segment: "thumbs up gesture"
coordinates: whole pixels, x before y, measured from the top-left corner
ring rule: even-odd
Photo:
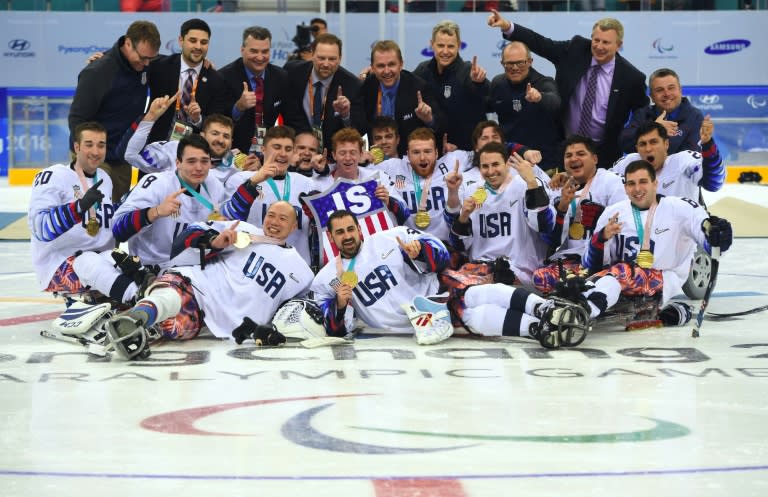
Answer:
[[[670,120],[666,120],[667,114],[666,110],[662,112],[655,121],[655,122],[660,124],[666,128],[667,134],[671,137],[676,136],[678,131],[678,123]]]
[[[351,104],[348,98],[343,95],[343,90],[340,84],[337,89],[337,94],[335,99],[332,104],[334,111],[337,115],[343,119],[349,119],[350,115]]]
[[[243,112],[251,108],[255,107],[256,103],[256,97],[255,92],[250,90],[247,82],[243,81],[243,90],[240,97],[235,104],[236,108],[241,112]]]
[[[423,101],[422,95],[420,91],[417,91],[417,106],[415,110],[415,113],[418,118],[426,124],[430,124],[433,120],[433,116],[431,107],[427,103]]]

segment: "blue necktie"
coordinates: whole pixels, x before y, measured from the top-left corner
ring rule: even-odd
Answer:
[[[314,126],[321,126],[322,115],[323,109],[322,110],[323,96],[323,83],[319,81],[313,84],[315,91],[313,97],[313,105],[312,120]]]

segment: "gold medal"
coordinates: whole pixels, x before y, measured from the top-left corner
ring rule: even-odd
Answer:
[[[352,288],[354,288],[358,283],[358,277],[354,271],[344,271],[340,277],[340,281],[344,284]]]
[[[209,215],[207,218],[208,221],[223,221],[228,220],[217,210],[213,210]]]
[[[430,214],[426,211],[417,211],[414,218],[415,224],[419,229],[426,229],[430,225],[431,219]]]
[[[638,266],[644,269],[650,269],[654,262],[654,256],[650,251],[646,250],[641,250],[638,254],[636,258],[636,262]]]
[[[475,191],[471,196],[476,202],[478,204],[482,205],[485,201],[486,200],[488,195],[487,190],[483,187],[481,187],[476,190]]]
[[[240,249],[245,248],[249,246],[251,242],[251,238],[249,234],[244,232],[238,232],[235,242],[233,244],[236,248]]]
[[[382,162],[384,160],[385,156],[383,151],[380,147],[376,146],[372,146],[371,148],[370,146],[369,152],[373,160],[373,164],[378,164]]]
[[[93,237],[97,236],[99,232],[100,228],[99,222],[93,217],[90,217],[86,225],[86,230],[88,234]]]
[[[233,159],[233,163],[235,167],[241,170],[242,170],[244,166],[248,156],[241,152],[236,155],[235,155]]]
[[[569,235],[571,239],[580,240],[584,238],[585,232],[585,228],[583,224],[579,222],[572,222],[569,228]]]

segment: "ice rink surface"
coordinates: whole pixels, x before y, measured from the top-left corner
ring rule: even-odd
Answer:
[[[768,495],[768,312],[722,321],[705,320],[699,339],[691,339],[691,326],[628,332],[598,327],[578,349],[550,351],[527,339],[478,339],[455,337],[435,346],[421,347],[409,336],[362,336],[354,344],[307,350],[295,344],[274,349],[211,339],[159,344],[148,361],[129,363],[90,356],[80,347],[39,337],[64,305],[36,289],[27,242],[0,242],[0,497],[109,495],[114,496],[314,496],[406,497],[593,496],[760,496]],[[721,260],[720,274],[709,311],[725,313],[768,305],[768,238],[740,238]]]

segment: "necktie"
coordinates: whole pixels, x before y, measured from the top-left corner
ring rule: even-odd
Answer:
[[[382,107],[382,115],[390,117],[394,117],[394,103],[395,93],[394,88],[391,88],[383,90]]]
[[[319,82],[314,83],[313,107],[312,116],[313,126],[320,126],[321,124],[322,116],[323,86],[322,82],[318,81]]]
[[[193,85],[195,74],[195,70],[191,68],[186,71],[187,76],[183,84],[182,91],[182,105],[187,106],[190,104],[192,97],[192,93]]]
[[[254,108],[256,125],[258,127],[264,126],[263,125],[264,120],[263,115],[264,85],[263,78],[259,77],[255,77],[253,82],[254,84],[254,91],[256,99],[256,103]]]
[[[599,65],[590,66],[590,72],[587,84],[586,92],[581,107],[581,114],[577,131],[580,136],[590,137],[590,124],[592,120],[592,114],[595,102],[597,83],[597,74],[599,69]]]

